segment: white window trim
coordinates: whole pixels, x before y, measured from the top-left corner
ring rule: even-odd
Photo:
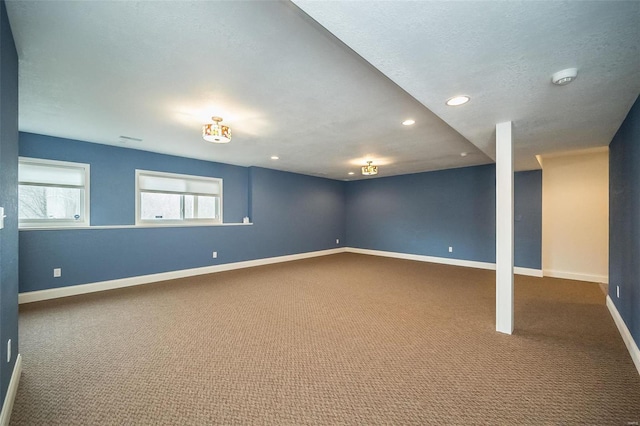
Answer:
[[[181,174],[148,170],[136,169],[135,172],[135,227],[173,227],[206,226],[223,224],[223,179],[208,176]],[[141,194],[139,186],[140,174],[181,179],[195,179],[216,182],[219,186],[220,195],[219,196],[219,206],[220,210],[218,219],[188,219],[172,220],[168,219],[158,220],[142,220],[140,216],[141,214]]]
[[[31,228],[52,229],[65,228],[90,227],[90,164],[37,158],[27,157],[19,157],[19,163],[27,163],[49,165],[70,168],[82,168],[85,174],[84,181],[84,220],[80,221],[64,219],[54,219],[44,220],[28,219],[27,221],[19,219],[19,228]]]

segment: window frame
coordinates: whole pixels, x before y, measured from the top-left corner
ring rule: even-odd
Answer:
[[[219,225],[223,223],[223,179],[209,176],[182,174],[149,170],[135,169],[135,226],[145,227],[178,226],[204,226]],[[200,193],[167,191],[148,191],[140,190],[140,175],[146,176],[187,180],[202,181],[206,181],[214,183],[219,186],[219,191],[216,195]],[[142,202],[141,197],[144,192],[148,193],[177,194],[181,195],[181,219],[142,219]],[[184,218],[185,211],[184,200],[184,195],[205,196],[211,196],[218,199],[219,210],[217,218]],[[196,206],[198,201],[195,201]]]
[[[20,229],[33,228],[66,228],[89,227],[91,222],[90,209],[90,164],[74,162],[19,156],[18,161],[18,192],[21,185],[24,185],[55,188],[75,188],[82,189],[81,198],[81,220],[69,219],[21,219],[18,213],[18,223]],[[60,168],[73,169],[82,169],[84,176],[84,185],[80,186],[72,185],[66,185],[44,184],[36,182],[27,182],[20,181],[20,165],[26,163]],[[18,208],[20,208],[20,201],[18,198]]]

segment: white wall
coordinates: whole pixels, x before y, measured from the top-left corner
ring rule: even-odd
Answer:
[[[608,220],[609,158],[608,147],[576,153],[547,157],[543,156],[541,162],[543,169],[543,190],[542,224],[543,228],[542,251],[543,272],[545,276],[608,283]]]

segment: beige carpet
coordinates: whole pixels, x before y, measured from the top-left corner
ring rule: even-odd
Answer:
[[[175,425],[238,424],[295,425],[456,424],[565,424],[620,425],[640,421],[640,378],[605,306],[603,294],[597,284],[554,279],[516,277],[516,332],[512,337],[494,332],[494,272],[488,271],[351,254],[338,255],[185,279],[20,306],[20,351],[24,358],[23,372],[11,420],[12,425],[126,425],[171,424]]]

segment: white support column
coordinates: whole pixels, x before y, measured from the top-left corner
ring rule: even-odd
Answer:
[[[514,327],[514,277],[513,273],[514,265],[514,211],[512,129],[512,122],[496,123],[496,331],[508,334],[512,334]]]

